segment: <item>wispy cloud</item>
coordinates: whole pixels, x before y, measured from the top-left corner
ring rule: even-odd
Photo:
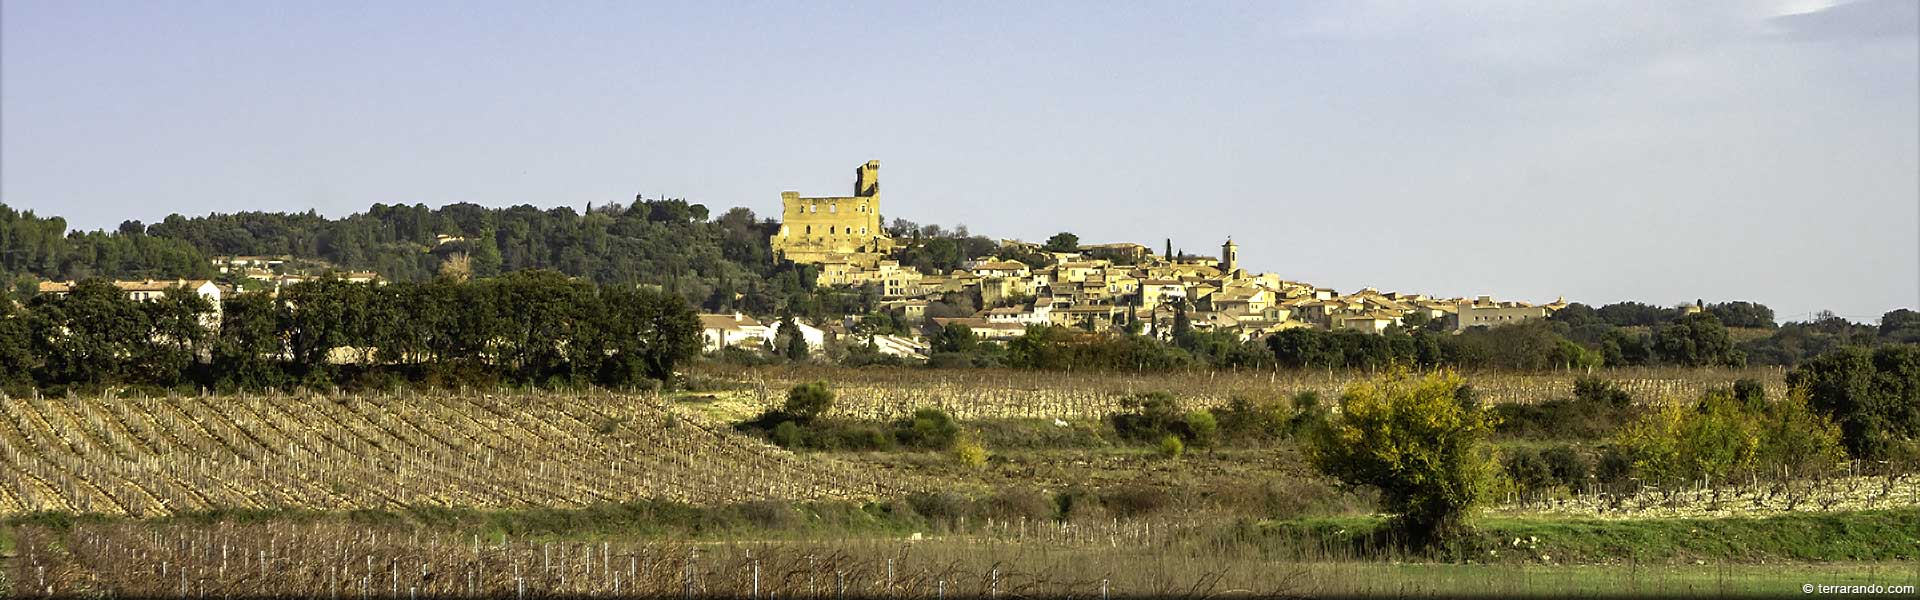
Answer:
[[[1920,3],[1913,0],[1861,0],[1810,11],[1784,15],[1770,19],[1781,34],[1806,40],[1839,42],[1896,39],[1920,39]]]

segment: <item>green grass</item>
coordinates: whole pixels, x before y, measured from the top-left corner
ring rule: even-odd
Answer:
[[[1479,562],[1688,564],[1697,561],[1712,563],[1911,561],[1920,558],[1920,508],[1801,514],[1751,518],[1576,519],[1572,518],[1491,517],[1478,520],[1474,536],[1453,548],[1445,558]],[[1372,537],[1385,520],[1378,517],[1342,517],[1263,522],[1255,534],[1267,548],[1299,550],[1311,543],[1326,555],[1360,557],[1388,553]]]
[[[1610,597],[1804,597],[1803,585],[1920,585],[1920,563],[1658,565],[1539,565],[1324,563],[1304,566],[1302,592],[1307,595],[1337,595],[1407,597],[1429,596]]]

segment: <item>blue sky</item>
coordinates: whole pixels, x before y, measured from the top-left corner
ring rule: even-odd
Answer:
[[[93,229],[180,213],[313,209],[338,217],[378,203],[575,205],[665,195],[777,215],[779,191],[845,194],[855,164],[881,159],[885,215],[1034,240],[1067,228],[1089,241],[1130,241],[1210,252],[1232,234],[1249,266],[1333,287],[1597,302],[1756,299],[1795,319],[1823,308],[1866,321],[1893,307],[1920,307],[1920,4],[1911,0],[1714,2],[798,3],[70,2],[8,1],[0,5],[0,200]]]

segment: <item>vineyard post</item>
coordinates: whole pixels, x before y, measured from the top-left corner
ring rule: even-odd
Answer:
[[[752,592],[749,597],[757,600],[760,594],[760,564],[756,560],[752,565],[752,584],[751,588]]]

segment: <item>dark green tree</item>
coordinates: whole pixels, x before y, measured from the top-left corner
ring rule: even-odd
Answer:
[[[962,353],[971,352],[977,349],[978,343],[977,339],[971,328],[966,325],[958,323],[947,323],[936,332],[930,344],[932,351],[938,353]]]
[[[303,377],[313,377],[317,381],[329,380],[336,349],[351,348],[364,339],[366,328],[366,312],[370,286],[348,282],[335,278],[324,278],[286,286],[281,292],[281,299],[286,309],[282,326],[289,341],[292,363]]]
[[[1050,237],[1045,243],[1042,249],[1053,252],[1076,252],[1079,248],[1079,239],[1077,235],[1069,232],[1060,232]]]
[[[1676,364],[1695,367],[1710,366],[1744,366],[1745,355],[1736,349],[1726,329],[1711,313],[1703,312],[1684,316],[1670,325],[1656,327],[1653,336],[1654,346],[1663,360]]]
[[[604,310],[599,326],[604,358],[598,377],[600,384],[617,387],[628,386],[645,379],[666,381],[673,375],[675,366],[699,353],[700,325],[690,306],[680,297],[650,290],[621,287],[608,287],[600,290],[600,305]]]
[[[278,359],[287,349],[281,326],[283,319],[280,306],[269,296],[263,293],[243,293],[224,297],[221,324],[213,348],[214,383],[224,389],[263,389],[281,387],[286,381]]]
[[[797,325],[792,315],[788,315],[779,324],[776,336],[779,340],[779,349],[783,356],[792,361],[804,361],[808,356],[808,344],[803,332]]]
[[[1913,438],[1920,433],[1920,345],[1898,344],[1876,348],[1846,347],[1812,360],[1790,372],[1787,378],[1789,386],[1806,391],[1811,409],[1833,419],[1841,428],[1843,444],[1854,457],[1866,460],[1881,460],[1893,456],[1914,457]]]
[[[1878,333],[1881,342],[1888,343],[1920,343],[1920,313],[1907,309],[1898,309],[1884,314],[1880,321]]]
[[[210,357],[214,308],[211,301],[183,287],[176,286],[157,298],[139,303],[147,316],[149,345],[133,357],[136,379],[162,385],[172,385],[179,382],[198,357]]]
[[[28,321],[28,316],[18,304],[4,294],[0,294],[0,390],[16,393],[23,388],[31,388],[34,383],[31,375],[40,368],[40,360],[33,350],[33,333]]]
[[[132,358],[143,354],[153,345],[151,321],[147,313],[121,290],[105,280],[93,279],[79,282],[66,295],[42,294],[29,305],[29,318],[34,352],[41,357],[41,373],[36,379],[44,385],[109,385],[130,381]]]
[[[1709,304],[1705,307],[1706,311],[1714,316],[1726,327],[1753,328],[1776,328],[1774,311],[1762,304],[1744,301]]]

